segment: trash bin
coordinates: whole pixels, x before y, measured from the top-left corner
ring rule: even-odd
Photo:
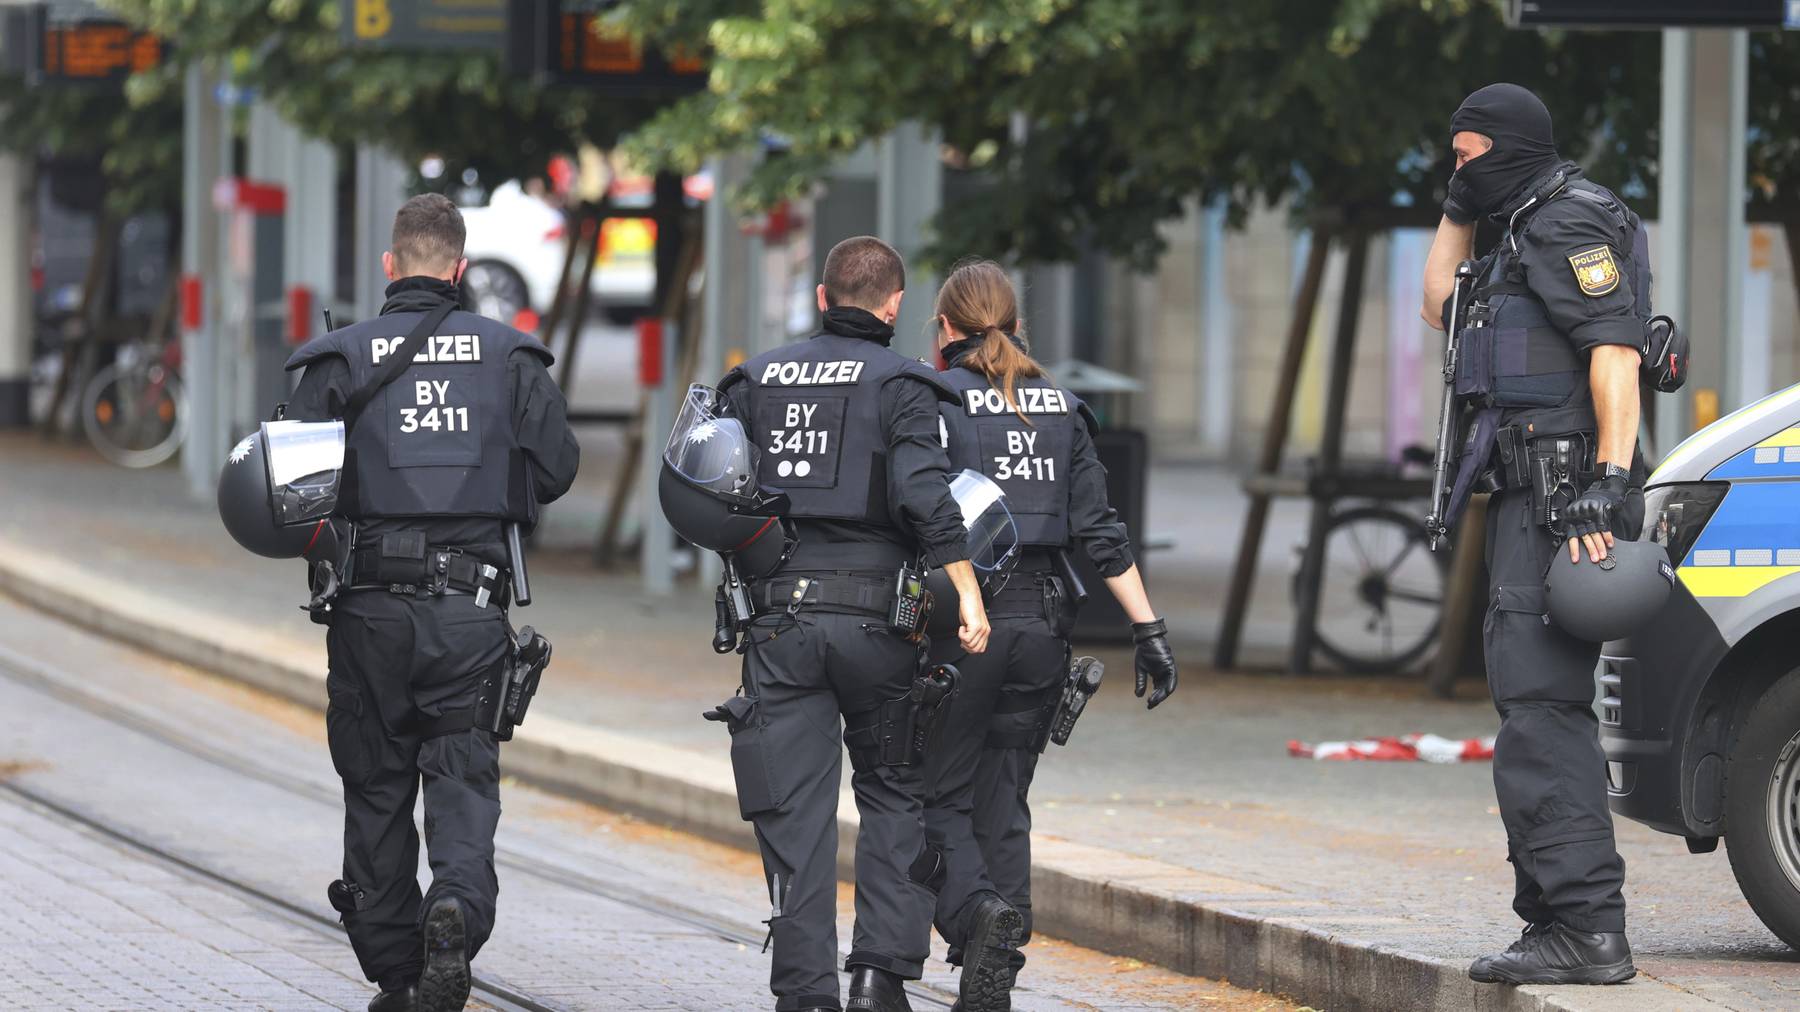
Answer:
[[[1124,397],[1142,390],[1142,384],[1131,377],[1077,359],[1046,366],[1055,382],[1081,397],[1100,420],[1103,428],[1094,441],[1098,456],[1107,471],[1107,497],[1130,533],[1136,563],[1148,582],[1144,546],[1147,542],[1146,516],[1149,451],[1147,435],[1141,430],[1107,425],[1109,418],[1119,417]],[[1088,601],[1079,613],[1073,637],[1078,642],[1130,642],[1131,632],[1128,618],[1078,544],[1071,552],[1075,567],[1088,592]]]

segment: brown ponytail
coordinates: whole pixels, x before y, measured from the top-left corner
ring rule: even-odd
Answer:
[[[1018,315],[1018,301],[1009,276],[997,263],[989,260],[970,260],[957,265],[946,278],[936,298],[935,311],[950,326],[979,343],[959,363],[984,375],[1029,426],[1030,420],[1017,408],[1014,393],[1018,379],[1045,377],[1044,368],[1014,342],[1012,337],[1024,338]]]

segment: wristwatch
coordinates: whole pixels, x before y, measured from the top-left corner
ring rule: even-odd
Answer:
[[[1631,472],[1629,468],[1621,467],[1615,464],[1608,462],[1602,465],[1603,469],[1600,476],[1603,480],[1615,477],[1623,479],[1629,483]]]

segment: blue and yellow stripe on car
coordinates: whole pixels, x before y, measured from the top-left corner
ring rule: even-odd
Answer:
[[[1800,573],[1800,481],[1743,481],[1733,484],[1678,569],[1679,578],[1694,597],[1744,597],[1786,576]],[[1788,447],[1800,448],[1800,429],[1788,429],[1753,449],[1776,448],[1778,457],[1785,457]],[[1749,466],[1784,467],[1783,461]],[[1795,477],[1800,477],[1800,459],[1792,467]]]

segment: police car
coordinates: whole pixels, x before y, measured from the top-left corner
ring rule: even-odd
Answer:
[[[1665,546],[1679,578],[1664,610],[1638,634],[1605,646],[1599,675],[1601,724],[1613,811],[1686,840],[1691,853],[1711,852],[1726,837],[1730,862],[1744,896],[1764,923],[1789,945],[1800,949],[1800,384],[1740,410],[1693,435],[1670,454],[1647,482],[1645,536]]]

